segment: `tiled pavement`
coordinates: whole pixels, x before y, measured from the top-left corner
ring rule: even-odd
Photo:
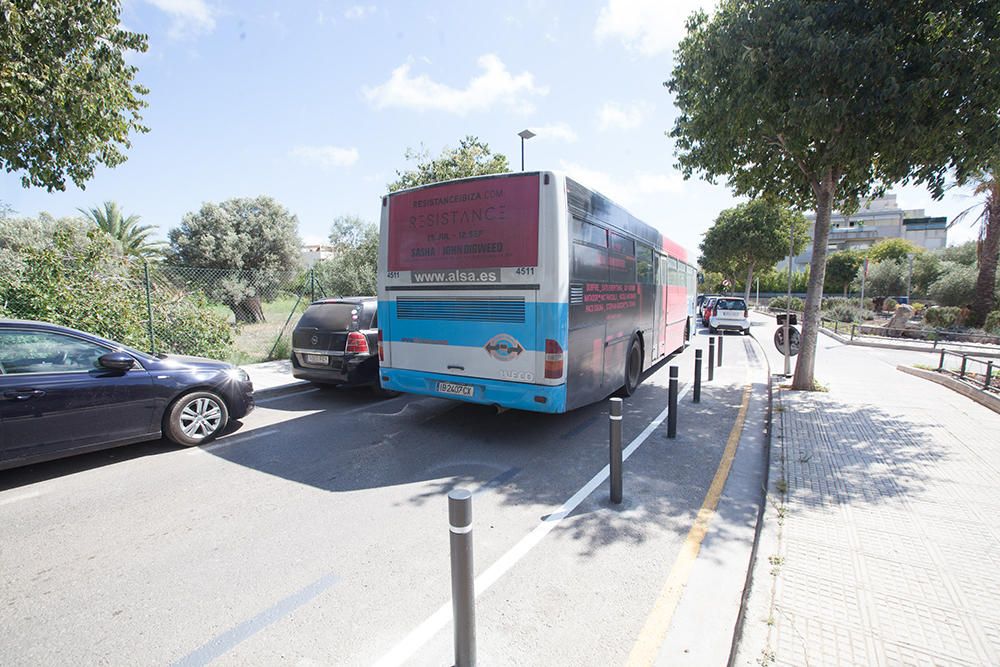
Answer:
[[[769,501],[737,665],[1000,665],[1000,416],[946,388],[906,375],[859,348],[824,343],[817,361],[817,379],[829,385],[829,392],[776,392]]]

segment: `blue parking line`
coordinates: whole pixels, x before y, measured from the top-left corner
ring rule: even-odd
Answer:
[[[331,587],[339,580],[335,574],[328,574],[297,592],[281,600],[274,605],[248,620],[217,636],[186,656],[173,663],[173,667],[201,667],[220,657],[247,639],[306,604]]]

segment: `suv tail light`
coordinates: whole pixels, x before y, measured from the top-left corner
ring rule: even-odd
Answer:
[[[380,362],[384,362],[383,335],[382,329],[378,329],[377,338],[378,356]]]
[[[558,342],[552,339],[546,339],[545,344],[544,377],[547,379],[558,379],[562,377],[564,368],[564,354],[562,349]]]
[[[345,353],[364,354],[369,354],[369,349],[367,339],[362,333],[355,331],[351,331],[348,336],[345,351]]]
[[[744,313],[743,317],[746,318],[748,318],[748,309],[746,306],[744,309]]]

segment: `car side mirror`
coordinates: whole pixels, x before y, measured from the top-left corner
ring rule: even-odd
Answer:
[[[126,372],[135,366],[135,361],[132,356],[125,352],[119,351],[105,354],[98,358],[98,363],[102,368],[122,372]]]

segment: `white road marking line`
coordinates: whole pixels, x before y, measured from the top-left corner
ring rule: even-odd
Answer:
[[[477,598],[495,583],[535,546],[599,486],[610,476],[610,466],[606,465],[556,511],[547,516],[541,524],[523,538],[495,562],[475,580],[475,594]],[[409,659],[452,619],[452,603],[450,599],[375,663],[375,667],[387,667],[400,665]],[[669,405],[623,450],[623,461],[627,459],[668,417]],[[678,404],[691,387],[689,382],[678,395]]]
[[[195,455],[199,453],[214,451],[233,444],[239,444],[261,437],[278,433],[278,429],[268,429],[264,430],[259,430],[244,434],[237,434],[216,442],[203,446],[194,448],[189,452]]]
[[[25,500],[36,498],[44,494],[40,491],[31,491],[29,492],[23,493],[0,499],[0,506],[11,504]]]
[[[256,405],[260,405],[288,398],[304,395],[320,391],[318,388],[313,388],[302,391],[285,394],[278,396],[254,401]]]

